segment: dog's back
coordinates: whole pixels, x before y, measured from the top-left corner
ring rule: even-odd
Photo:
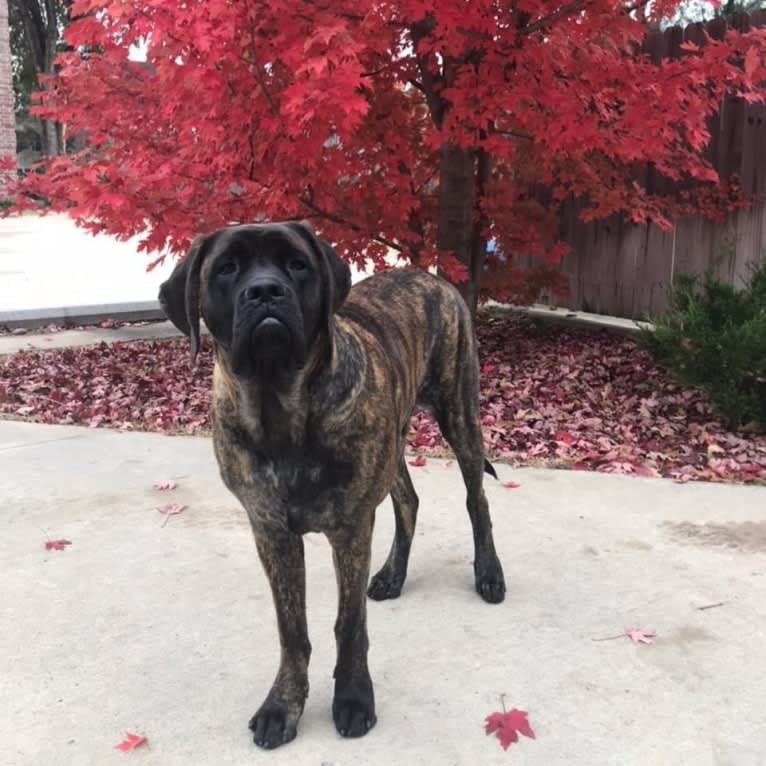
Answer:
[[[469,310],[457,290],[445,280],[417,269],[393,269],[370,277],[354,286],[338,313],[340,323],[352,331],[366,333],[381,350],[378,362],[396,385],[405,407],[417,404],[438,413],[458,396],[475,396],[478,383],[478,364],[474,335]],[[470,383],[466,390],[466,377]]]

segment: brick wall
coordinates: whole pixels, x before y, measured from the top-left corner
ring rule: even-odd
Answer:
[[[7,0],[0,0],[0,157],[7,155],[16,156],[16,145],[15,122],[10,47],[8,8]],[[0,171],[0,192],[3,185],[2,171]]]

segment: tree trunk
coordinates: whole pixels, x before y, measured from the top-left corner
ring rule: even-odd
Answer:
[[[437,247],[443,251],[451,251],[460,262],[466,267],[468,278],[456,285],[474,316],[478,301],[478,289],[474,284],[474,272],[473,263],[475,232],[476,223],[474,219],[475,195],[475,151],[450,144],[444,144],[441,148],[439,194],[437,229]]]
[[[43,139],[42,149],[44,154],[48,156],[56,156],[60,155],[59,146],[58,128],[56,122],[49,120],[42,119]]]
[[[471,310],[471,316],[475,317],[479,298],[486,255],[486,242],[485,233],[488,222],[480,207],[491,172],[491,157],[482,149],[461,148],[454,145],[442,145],[440,161],[440,176],[437,245],[440,250],[451,251],[466,268],[467,279],[455,285]]]
[[[481,208],[481,203],[487,192],[487,187],[491,174],[491,156],[483,149],[478,149],[476,153],[477,159],[477,170],[475,178],[474,212],[471,263],[469,275],[472,285],[474,300],[471,310],[474,318],[482,284],[483,273],[487,252],[487,243],[486,234],[489,224],[487,217]]]

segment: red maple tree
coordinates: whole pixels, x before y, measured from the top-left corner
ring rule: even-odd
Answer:
[[[678,211],[678,201],[642,187],[636,169],[650,160],[656,172],[676,181],[714,185],[718,176],[701,154],[709,138],[706,121],[728,92],[759,102],[764,96],[766,33],[759,29],[687,47],[683,58],[656,63],[639,51],[649,20],[671,15],[677,0],[570,0],[374,0],[189,0],[181,4],[158,0],[72,0],[67,51],[59,55],[56,75],[47,83],[39,113],[66,124],[69,135],[85,135],[85,150],[45,162],[22,182],[20,191],[46,197],[54,209],[66,209],[82,226],[126,238],[141,233],[146,250],[184,252],[192,235],[235,221],[308,217],[349,261],[384,267],[387,253],[398,253],[401,261],[423,267],[437,265],[460,285],[470,305],[476,306],[489,236],[507,253],[524,252],[557,261],[565,249],[558,241],[556,205],[570,194],[585,201],[583,216],[596,218],[620,211],[634,220],[666,221]],[[146,61],[129,61],[129,50],[139,41],[145,47]],[[542,205],[530,188],[546,188],[550,200]]]

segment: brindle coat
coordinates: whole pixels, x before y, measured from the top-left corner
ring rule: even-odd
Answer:
[[[161,287],[160,299],[167,316],[191,338],[193,357],[198,347],[200,313],[210,330],[214,347],[213,405],[214,447],[223,480],[246,509],[275,602],[282,652],[274,685],[250,723],[256,745],[271,749],[294,738],[308,692],[307,670],[311,648],[306,623],[303,533],[324,532],[332,546],[339,593],[333,718],[342,736],[362,736],[375,724],[374,694],[367,663],[366,592],[373,599],[397,598],[405,580],[418,503],[403,455],[410,416],[416,404],[432,410],[460,465],[467,491],[467,507],[473,529],[475,588],[487,602],[501,602],[505,593],[503,572],[494,547],[488,506],[482,485],[485,466],[478,410],[479,366],[470,315],[458,292],[447,282],[417,270],[393,270],[368,278],[351,289],[349,267],[303,223],[236,225],[196,240],[188,256]],[[375,508],[391,493],[397,530],[388,559],[367,587]]]

